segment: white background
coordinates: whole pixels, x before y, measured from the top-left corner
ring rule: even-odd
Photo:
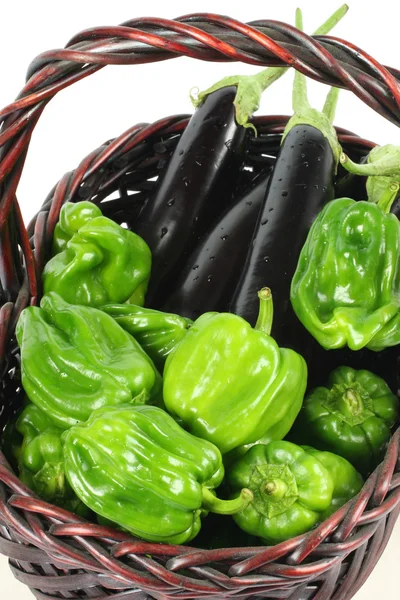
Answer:
[[[152,121],[168,115],[192,111],[187,92],[194,86],[204,89],[224,75],[256,72],[256,67],[238,64],[213,64],[187,59],[178,59],[158,64],[129,67],[108,67],[59,94],[47,107],[34,133],[18,194],[25,218],[29,218],[37,211],[48,191],[65,172],[76,167],[83,157],[106,140],[116,136],[137,122]],[[194,12],[211,12],[225,14],[243,21],[270,18],[293,23],[297,3],[292,0],[234,2],[230,0],[182,0],[134,2],[125,0],[99,1],[71,0],[60,2],[43,0],[7,2],[3,0],[1,14],[0,51],[0,107],[13,100],[23,86],[27,66],[36,55],[45,50],[63,47],[74,34],[83,29],[98,25],[116,25],[132,17],[153,16],[172,18]],[[395,0],[349,0],[350,11],[334,33],[367,51],[381,63],[400,68],[399,33],[400,4]],[[375,113],[349,92],[342,92],[337,113],[336,123],[380,144],[400,144],[400,130]],[[387,600],[398,599],[398,559],[400,548],[400,522],[379,564],[363,588],[356,596],[356,600],[375,600],[379,595]],[[261,114],[290,114],[292,74],[288,74],[265,93],[260,110]],[[303,10],[305,31],[311,32],[327,18],[340,4],[340,0],[301,0],[299,4]],[[0,557],[1,599],[28,600],[31,596],[27,588],[17,583],[9,573],[6,558]],[[309,87],[311,102],[321,108],[327,90],[326,86],[311,81]]]

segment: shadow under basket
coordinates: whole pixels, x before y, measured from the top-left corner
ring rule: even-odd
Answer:
[[[400,122],[400,72],[382,66],[358,48],[339,39],[326,36],[311,37],[276,21],[262,20],[247,25],[223,16],[199,14],[172,21],[161,19],[135,19],[119,27],[93,29],[74,36],[66,48],[39,55],[29,67],[26,85],[16,101],[0,112],[1,251],[0,266],[1,299],[0,334],[1,385],[0,390],[0,432],[22,403],[18,348],[15,341],[15,325],[23,308],[40,300],[40,276],[49,252],[53,231],[63,203],[85,199],[100,205],[104,214],[131,229],[143,203],[150,201],[160,169],[164,168],[189,120],[188,114],[169,117],[150,125],[141,123],[92,152],[74,171],[67,173],[53,189],[29,227],[24,226],[16,194],[32,131],[48,101],[60,90],[110,64],[132,64],[164,60],[183,55],[202,60],[237,61],[264,66],[290,64],[314,79],[353,91],[364,103],[398,126]],[[358,495],[311,532],[272,547],[252,546],[207,549],[144,542],[118,530],[97,525],[40,500],[16,477],[4,456],[0,453],[0,552],[10,558],[10,567],[16,578],[28,586],[38,599],[61,598],[108,598],[124,600],[210,598],[317,600],[345,600],[351,598],[366,580],[386,547],[400,510],[399,430],[394,432],[383,462],[371,475]],[[267,116],[253,119],[259,135],[251,143],[246,160],[249,177],[274,164],[287,117]],[[375,145],[338,127],[339,139],[345,151],[358,161]]]

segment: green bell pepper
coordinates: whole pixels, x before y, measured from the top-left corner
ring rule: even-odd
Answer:
[[[90,508],[104,519],[108,519],[137,536],[150,541],[181,544],[193,539],[201,528],[201,517],[209,511],[225,514],[230,514],[241,509],[253,498],[249,490],[243,490],[235,500],[221,500],[215,496],[213,490],[221,483],[224,473],[221,454],[217,448],[207,441],[196,438],[182,429],[166,412],[156,407],[144,405],[104,408],[95,411],[86,423],[70,428],[64,435],[65,470],[70,483],[78,497]]]
[[[361,489],[362,479],[352,466],[344,459],[336,456],[328,453],[320,453],[306,447],[301,447],[287,441],[276,441],[267,445],[259,444],[254,446],[227,471],[227,481],[234,497],[243,486],[253,492],[253,501],[233,516],[236,523],[247,533],[260,537],[265,543],[272,544],[278,543],[307,532],[346,502]]]
[[[293,350],[279,348],[275,340],[269,335],[272,321],[272,299],[270,291],[266,288],[260,291],[260,313],[255,329],[239,316],[227,313],[206,313],[196,320],[174,352],[169,355],[164,370],[164,400],[168,411],[182,421],[185,427],[195,435],[211,441],[224,454],[240,446],[260,440],[267,441],[284,437],[292,425],[301,407],[307,380],[307,367],[303,358]]]
[[[192,323],[190,319],[174,314],[165,313],[159,311],[130,304],[109,304],[100,308],[102,310],[113,317],[116,322],[136,339],[148,355],[152,359],[159,370],[162,371],[167,357],[183,339]]]
[[[363,475],[372,471],[382,459],[391,435],[391,429],[399,418],[399,399],[392,392],[383,379],[367,370],[357,370],[343,366],[331,372],[327,387],[317,387],[305,399],[303,407],[290,434],[290,438],[297,442],[308,443],[322,450],[328,450],[347,458]]]
[[[158,402],[161,396],[161,377],[150,359],[135,340],[116,323],[110,316],[95,308],[67,304],[57,293],[51,293],[41,299],[41,307],[28,307],[22,312],[17,325],[16,334],[21,350],[21,362],[22,384],[29,399],[46,413],[57,426],[65,429],[88,418],[94,409],[106,406],[129,403]]]
[[[302,447],[307,453],[316,457],[330,473],[334,483],[334,488],[332,500],[329,508],[321,515],[321,519],[325,520],[360,492],[364,482],[363,478],[350,462],[341,456],[328,451],[320,451],[312,447],[303,445]]]
[[[379,204],[342,198],[329,202],[313,223],[300,255],[298,264],[291,286],[291,300],[293,308],[303,325],[325,349],[337,349],[347,345],[352,350],[359,350],[364,347],[377,351],[400,343],[400,222],[394,214],[385,214]]]
[[[19,415],[17,419],[11,422],[7,427],[10,434],[5,436],[8,441],[5,449],[11,457],[11,462],[16,463],[20,479],[42,499],[83,516],[88,515],[89,511],[85,505],[76,497],[65,476],[63,451],[61,437],[63,430],[55,426],[49,417],[35,405],[28,403]]]
[[[110,302],[126,302],[133,294],[136,304],[143,303],[150,275],[151,265],[151,252],[143,239],[102,215],[101,210],[91,202],[66,203],[61,210],[59,222],[54,230],[53,249],[54,255],[46,264],[43,273],[44,293],[56,292],[65,300],[73,304],[79,304],[97,307]]]

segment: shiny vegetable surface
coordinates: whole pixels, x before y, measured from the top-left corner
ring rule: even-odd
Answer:
[[[214,443],[224,454],[239,446],[260,440],[282,439],[290,429],[301,407],[307,380],[307,367],[303,358],[294,351],[279,347],[276,341],[269,335],[272,319],[272,297],[268,288],[260,291],[260,314],[255,330],[241,317],[227,313],[206,313],[196,320],[181,343],[168,358],[164,370],[164,400],[168,411],[180,419],[189,431]]]
[[[185,263],[179,275],[174,282],[170,293],[161,305],[163,310],[170,310],[194,319],[198,317],[205,312],[227,310],[235,287],[246,257],[269,178],[269,172],[260,175],[249,190],[240,197],[236,201],[212,226],[204,237],[202,241],[192,252]]]
[[[66,432],[64,450],[66,474],[73,489],[83,502],[102,517],[108,519],[137,536],[150,541],[181,544],[193,539],[200,529],[202,516],[211,511],[221,514],[231,514],[244,507],[252,498],[252,494],[247,490],[240,491],[238,497],[233,500],[222,500],[216,497],[213,491],[221,482],[224,475],[221,453],[213,444],[193,436],[185,431],[165,412],[158,408],[150,406],[102,408],[94,412],[86,423],[73,427]]]
[[[399,399],[391,391],[383,379],[367,370],[355,370],[349,367],[340,367],[331,373],[326,387],[317,387],[306,397],[302,409],[290,434],[290,439],[299,442],[311,444],[317,448],[334,452],[346,458],[363,474],[371,472],[382,459],[391,435],[391,429],[399,419],[400,414]]]
[[[227,481],[234,496],[243,486],[253,491],[254,499],[244,509],[233,516],[235,522],[247,533],[258,536],[267,544],[275,544],[307,532],[361,490],[362,479],[352,466],[344,459],[329,453],[322,453],[284,441],[275,441],[267,445],[259,444],[252,447],[240,460],[230,467],[227,473]]]
[[[21,352],[22,384],[30,400],[46,413],[54,424],[64,429],[86,420],[94,409],[104,406],[148,401],[157,402],[161,391],[161,378],[150,358],[145,353],[137,342],[114,321],[112,317],[95,308],[67,304],[58,294],[50,293],[42,298],[40,307],[28,307],[22,312],[17,325],[16,333]]]
[[[298,342],[301,330],[289,301],[291,281],[297,265],[299,255],[313,221],[326,203],[334,198],[334,181],[340,150],[335,130],[332,124],[335,112],[338,90],[334,88],[330,91],[322,113],[314,109],[308,103],[305,76],[296,71],[293,90],[293,104],[294,114],[287,124],[282,143],[261,209],[251,245],[229,309],[254,324],[257,317],[256,292],[265,284],[273,290],[275,303],[275,315],[272,333],[282,344],[298,351],[307,352],[306,361],[312,357],[312,350],[308,351],[306,345]],[[297,27],[302,29],[301,19],[297,19]]]
[[[236,93],[236,87],[231,86],[217,91],[206,98],[204,102],[195,112],[182,135],[163,175],[153,198],[143,209],[135,225],[135,231],[149,244],[153,257],[152,275],[147,296],[148,305],[155,308],[154,300],[160,289],[162,298],[171,283],[171,278],[182,258],[183,253],[189,253],[196,243],[198,236],[207,229],[209,222],[225,209],[232,196],[244,158],[246,129],[236,124],[233,101]]]
[[[136,234],[123,228],[106,217],[102,216],[101,210],[91,202],[83,201],[76,203],[66,203],[61,210],[59,222],[55,229],[53,240],[53,249],[54,255],[46,264],[43,273],[43,281],[44,293],[56,292],[67,302],[97,307],[108,302],[126,302],[133,294],[135,303],[143,304],[151,269],[151,253],[146,243]]]
[[[158,311],[129,304],[111,304],[101,307],[101,310],[111,316],[120,326],[134,337],[152,360],[160,371],[162,371],[167,357],[176,347],[186,335],[193,321],[175,314],[165,313]]]
[[[8,441],[8,445],[4,448],[6,455],[10,456],[10,463],[16,463],[20,479],[44,500],[54,503],[61,507],[84,516],[90,511],[80,501],[74,493],[65,476],[63,451],[61,437],[63,430],[55,426],[49,417],[33,404],[28,403],[15,421],[9,423],[4,439]]]
[[[293,308],[301,322],[325,349],[335,349],[347,346],[352,350],[358,350],[364,347],[377,351],[400,343],[400,223],[395,215],[384,213],[380,206],[370,202],[342,198],[330,202],[322,211],[313,224],[301,253],[296,271],[292,280],[290,296]]]
[[[331,503],[326,512],[321,515],[322,520],[326,519],[348,501],[359,493],[364,483],[363,478],[360,473],[356,470],[352,463],[338,454],[326,451],[320,451],[310,446],[301,446],[305,451],[318,459],[328,471],[333,479],[334,487],[333,495]]]

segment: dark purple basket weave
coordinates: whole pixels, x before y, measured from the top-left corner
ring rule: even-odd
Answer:
[[[94,151],[56,185],[26,230],[15,195],[33,130],[48,101],[60,90],[110,64],[134,64],[165,60],[182,55],[209,61],[236,61],[265,66],[290,65],[316,80],[353,91],[366,104],[398,126],[400,122],[400,71],[379,64],[362,50],[338,38],[323,36],[310,37],[283,23],[264,19],[247,25],[220,15],[197,14],[170,21],[162,19],[135,19],[122,26],[92,29],[75,36],[65,49],[43,53],[30,64],[26,84],[18,99],[0,112],[0,241],[1,245],[0,266],[0,356],[1,366],[0,431],[21,403],[18,352],[14,337],[15,324],[22,309],[40,299],[40,277],[62,203],[87,199],[100,204],[104,213],[118,222],[133,222],[140,204],[151,193],[161,160],[167,161],[187,123],[188,115],[171,116],[150,125],[141,123]],[[393,436],[383,462],[369,478],[360,494],[312,532],[278,545],[207,550],[178,546],[146,543],[118,531],[90,523],[38,499],[15,475],[0,453],[0,552],[10,558],[10,567],[17,578],[30,587],[37,598],[108,598],[124,600],[166,599],[277,598],[296,600],[349,600],[364,583],[384,550],[400,511],[399,430]],[[248,163],[258,169],[262,154],[276,156],[287,117],[275,116],[254,119],[259,135]],[[348,131],[337,129],[345,151],[357,157],[364,156],[373,145]],[[112,193],[114,200],[104,202]]]

